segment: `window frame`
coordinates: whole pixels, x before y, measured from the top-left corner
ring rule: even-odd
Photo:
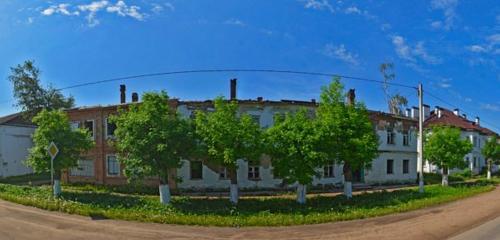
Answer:
[[[330,164],[323,166],[323,178],[335,178],[335,164],[331,163],[333,164]]]
[[[386,143],[389,145],[395,145],[395,133],[393,129],[387,130],[386,131]]]
[[[110,139],[112,140],[116,139],[115,135],[113,134],[114,135],[109,135],[108,132],[108,126],[109,122],[108,121],[109,117],[107,117],[103,120],[106,120],[104,121],[105,133],[105,137],[106,139]],[[115,125],[115,132],[116,130],[116,123]]]
[[[189,174],[190,180],[203,180],[203,162],[201,161],[190,161],[189,168],[190,166],[189,170]],[[193,177],[193,163],[197,163],[198,164],[199,162],[200,166],[200,175],[199,179],[198,177]]]
[[[409,174],[410,172],[410,167],[409,169],[410,161],[409,159],[403,159],[402,166],[402,174]]]
[[[404,131],[402,132],[403,138],[403,146],[410,146],[410,142],[409,131]]]
[[[387,159],[386,162],[386,174],[389,175],[393,175],[394,173],[394,159]],[[391,164],[388,163],[390,162]],[[390,165],[390,169],[389,167]]]
[[[96,133],[95,135],[96,130],[95,119],[88,119],[83,121],[83,128],[86,129],[87,129],[86,122],[92,122],[92,136],[91,134],[90,139],[95,140],[96,138]]]
[[[115,154],[106,154],[106,176],[109,177],[120,177],[121,175],[121,165],[119,161],[118,160],[118,156]],[[115,160],[118,165],[118,171],[116,175],[114,174],[110,174],[109,169],[109,157],[115,157]]]
[[[260,165],[249,165],[247,171],[247,179],[249,180],[256,181],[261,180],[260,171]],[[251,175],[253,176],[250,176]]]
[[[219,167],[219,171],[218,172],[219,176],[219,180],[228,180],[229,178],[228,172],[226,167]]]

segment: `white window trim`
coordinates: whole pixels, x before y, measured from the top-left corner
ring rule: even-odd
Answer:
[[[403,159],[402,164],[402,174],[405,175],[410,174],[410,160],[408,159]],[[408,167],[407,170],[408,170],[405,174],[404,169],[404,163],[406,162],[408,163]]]
[[[323,178],[335,178],[335,164],[329,164],[324,166],[323,167]],[[325,168],[329,167],[328,168],[331,166],[332,168],[331,176],[326,176],[326,173]]]
[[[92,123],[92,134],[91,139],[95,141],[96,137],[95,138],[96,134],[96,129],[95,120],[93,119],[87,119],[83,121],[83,127],[86,128],[85,123],[86,122],[91,121]]]
[[[106,163],[106,176],[109,177],[120,177],[121,175],[121,169],[120,162],[119,162],[116,154],[106,154],[105,165]],[[111,157],[109,156],[113,156],[115,157],[117,162],[118,162],[118,174],[115,175],[111,175],[109,174],[108,157]]]
[[[249,180],[253,180],[253,181],[257,180],[261,180],[261,171],[260,167],[262,166],[258,165],[249,165],[247,171],[247,179]],[[251,178],[248,177],[248,173],[249,173],[252,172],[253,177]],[[257,177],[255,177],[256,174],[254,173],[258,172],[259,176]],[[250,171],[250,169],[253,169],[253,171]],[[258,169],[258,171],[255,170]]]
[[[105,139],[109,139],[113,140],[116,139],[115,135],[108,135],[108,116],[107,118],[106,116],[104,125],[105,129]]]

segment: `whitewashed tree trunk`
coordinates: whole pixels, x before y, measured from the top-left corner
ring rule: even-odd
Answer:
[[[306,202],[306,186],[302,184],[298,184],[297,187],[297,202],[300,204],[305,204]]]
[[[491,161],[488,160],[487,163],[487,178],[488,180],[491,179],[491,170],[492,166],[491,165]]]
[[[352,182],[348,181],[345,181],[344,184],[344,194],[348,199],[352,198]]]
[[[61,187],[60,180],[54,180],[53,191],[54,198],[55,197],[59,197],[61,194]]]
[[[443,173],[442,176],[442,186],[448,186],[448,174]]]
[[[447,167],[443,167],[442,170],[442,186],[448,186],[448,169]]]
[[[169,186],[168,184],[160,184],[159,187],[160,198],[160,202],[165,205],[170,203],[171,197]]]
[[[236,184],[231,184],[230,187],[230,202],[233,204],[237,204],[238,202],[239,196],[238,189],[238,185]]]

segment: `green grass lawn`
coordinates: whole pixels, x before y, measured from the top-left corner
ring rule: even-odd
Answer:
[[[104,189],[88,187],[79,187],[67,186],[63,187],[63,195],[59,200],[51,197],[50,187],[46,186],[37,187],[0,184],[0,198],[13,202],[45,209],[100,218],[107,218],[161,223],[195,225],[224,226],[277,226],[320,223],[365,218],[412,210],[456,200],[494,189],[494,182],[479,181],[472,184],[462,184],[451,187],[427,186],[425,194],[419,194],[417,189],[413,188],[389,192],[385,191],[355,195],[353,199],[349,201],[342,196],[308,196],[307,204],[303,206],[296,204],[291,195],[285,195],[269,197],[242,197],[237,207],[232,206],[226,198],[194,198],[178,196],[174,196],[170,206],[164,206],[159,203],[158,195],[123,194],[110,192]]]

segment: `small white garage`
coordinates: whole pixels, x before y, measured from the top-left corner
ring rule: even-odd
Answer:
[[[24,119],[21,114],[17,113],[0,118],[0,178],[25,174],[32,173],[31,169],[25,166],[24,162],[28,155],[28,151],[33,146],[32,137],[36,127],[31,122]]]

